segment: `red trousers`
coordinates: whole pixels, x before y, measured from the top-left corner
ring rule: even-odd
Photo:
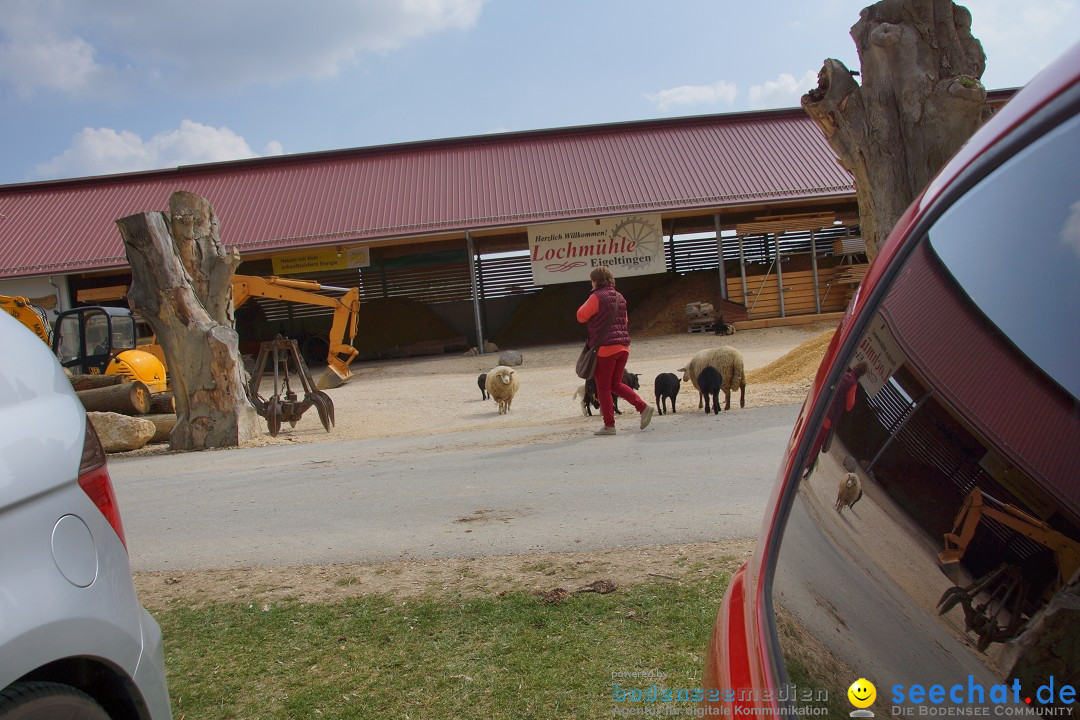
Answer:
[[[605,426],[613,427],[615,425],[614,408],[612,393],[632,404],[639,413],[646,409],[647,405],[634,390],[622,382],[623,373],[628,360],[628,352],[624,351],[610,356],[597,356],[597,361],[594,379],[596,383],[598,399]]]

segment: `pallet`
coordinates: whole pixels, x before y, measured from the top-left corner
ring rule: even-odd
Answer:
[[[715,317],[710,316],[708,317],[704,317],[691,319],[688,324],[688,333],[705,332],[712,332],[717,321]]]

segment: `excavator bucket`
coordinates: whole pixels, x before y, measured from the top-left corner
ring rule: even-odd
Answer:
[[[330,363],[325,370],[320,376],[316,382],[316,387],[320,390],[332,389],[341,386],[352,374],[346,365],[338,367],[335,363]]]
[[[940,568],[954,585],[959,585],[962,578],[960,564],[963,554],[961,551],[953,549],[938,554]]]

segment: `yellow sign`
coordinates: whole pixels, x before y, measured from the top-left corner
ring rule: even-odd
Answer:
[[[273,274],[282,275],[351,269],[350,268],[370,267],[370,252],[368,247],[357,247],[338,250],[316,250],[278,255],[272,258]]]

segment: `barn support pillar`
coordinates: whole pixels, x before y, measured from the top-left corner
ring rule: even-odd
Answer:
[[[714,223],[717,246],[719,279],[721,290],[721,299],[725,301],[729,300],[726,278],[726,273],[723,249],[722,233],[720,213],[714,213]]]
[[[821,314],[821,301],[819,285],[819,274],[817,262],[816,248],[815,231],[811,228],[810,233],[811,257],[813,285],[815,296],[815,314]]]
[[[480,302],[481,296],[478,284],[476,254],[471,232],[467,230],[465,234],[470,276],[470,284],[472,293],[476,338],[477,354],[484,354],[484,341]]]
[[[780,306],[780,318],[786,317],[783,281],[782,261],[780,247],[780,238],[782,232],[774,234],[775,244],[775,252],[777,272],[778,294]]]

